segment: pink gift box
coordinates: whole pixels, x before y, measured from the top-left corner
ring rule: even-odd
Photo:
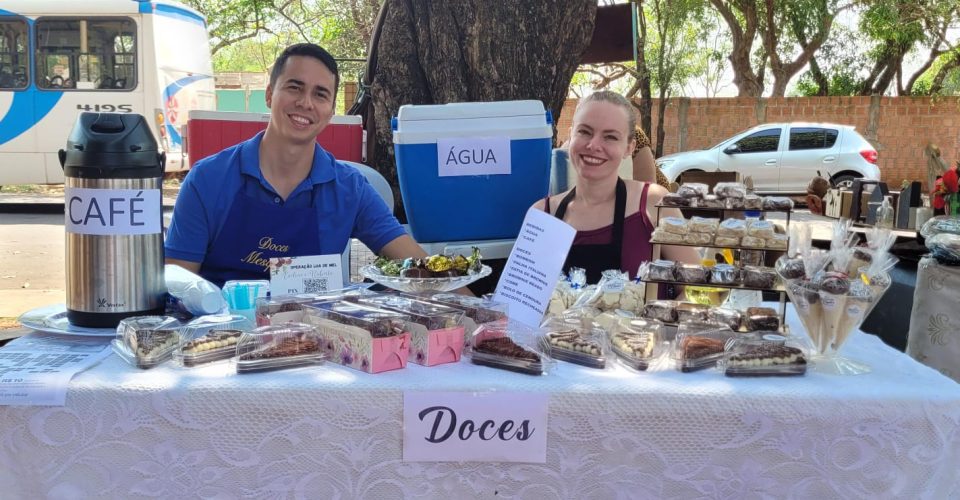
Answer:
[[[366,339],[358,346],[355,339],[349,340],[341,336],[334,337],[323,335],[323,349],[328,355],[329,361],[370,373],[376,373],[405,368],[410,354],[410,334],[406,332],[400,335],[381,338],[372,338]]]
[[[457,326],[448,328],[426,331],[426,333],[413,333],[409,355],[409,361],[426,366],[431,366],[448,363],[458,362],[461,357],[465,341],[465,330],[463,326]]]

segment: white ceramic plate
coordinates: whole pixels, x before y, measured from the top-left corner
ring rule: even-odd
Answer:
[[[116,328],[91,328],[76,326],[69,323],[65,304],[55,304],[34,309],[24,313],[17,319],[22,326],[41,332],[66,335],[85,336],[116,336]]]

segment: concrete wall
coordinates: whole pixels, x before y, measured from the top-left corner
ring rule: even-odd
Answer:
[[[269,113],[270,112],[265,103],[265,84],[259,87],[249,86],[241,87],[230,85],[220,86],[221,80],[225,80],[224,75],[228,76],[234,74],[217,74],[218,84],[216,91],[216,105],[218,111]],[[353,103],[359,90],[357,82],[341,82],[340,91],[336,105],[336,113],[343,114]]]
[[[922,180],[926,179],[926,162],[923,151],[928,143],[938,144],[947,163],[952,166],[960,157],[960,97],[933,98],[927,97],[874,97],[820,97],[753,99],[749,98],[716,98],[706,99],[676,98],[669,101],[665,114],[664,154],[708,147],[740,131],[761,123],[799,121],[825,122],[854,125],[861,135],[873,143],[879,153],[879,163],[884,181],[898,188],[903,179]],[[567,138],[577,100],[571,99],[566,102],[558,124],[558,135],[561,142]],[[658,102],[653,102],[653,141],[655,141]]]

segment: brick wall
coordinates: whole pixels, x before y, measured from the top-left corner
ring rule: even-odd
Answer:
[[[859,133],[873,143],[879,153],[879,164],[884,181],[897,188],[903,179],[922,180],[926,179],[926,160],[922,150],[930,143],[938,144],[947,163],[952,166],[960,157],[960,97],[935,98],[925,97],[874,97],[820,97],[753,99],[749,98],[673,99],[668,103],[665,114],[664,154],[708,147],[738,132],[761,123],[797,121],[823,122],[854,125]],[[566,102],[558,122],[558,135],[560,142],[567,138],[577,100],[571,99]],[[652,123],[655,141],[658,102],[654,99]]]

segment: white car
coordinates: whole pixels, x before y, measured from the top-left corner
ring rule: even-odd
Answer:
[[[736,135],[706,150],[690,151],[664,156],[655,161],[670,181],[677,181],[683,172],[700,171],[738,171],[742,178],[751,176],[756,192],[805,193],[809,181],[818,174],[830,180],[834,186],[851,184],[854,179],[880,180],[880,171],[877,165],[878,154],[875,148],[855,130],[853,126],[819,123],[763,123]]]

